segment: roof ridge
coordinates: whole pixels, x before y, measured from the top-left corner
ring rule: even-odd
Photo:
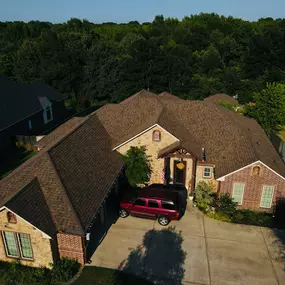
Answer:
[[[63,190],[64,190],[63,192],[65,195],[70,206],[70,208],[74,217],[78,223],[79,227],[83,234],[85,232],[81,222],[77,213],[66,190],[66,188],[62,181],[54,164],[52,159],[49,154],[47,156],[53,168],[54,173],[61,185]],[[49,209],[50,211],[50,208]]]
[[[1,182],[6,180],[13,175],[32,163],[40,157],[47,153],[53,148],[63,141],[68,137],[76,130],[80,127],[93,116],[87,116],[86,119],[81,122],[72,130],[68,133],[63,135],[59,138],[50,144],[44,147],[29,159],[20,165],[10,173],[2,179],[0,181],[0,185],[1,183]]]

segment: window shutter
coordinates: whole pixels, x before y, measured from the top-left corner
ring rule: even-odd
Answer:
[[[245,184],[241,183],[234,183],[232,195],[233,201],[237,203],[238,205],[242,205],[243,200],[243,196]]]
[[[265,208],[271,208],[272,201],[274,194],[274,186],[264,186],[263,189],[260,205],[260,207]]]

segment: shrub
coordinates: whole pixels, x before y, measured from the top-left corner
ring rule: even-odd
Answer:
[[[263,212],[254,211],[250,210],[238,210],[233,214],[232,221],[236,223],[246,224],[250,225],[263,226],[269,227],[273,225],[273,218],[272,214],[267,213]]]
[[[80,264],[74,259],[69,259],[65,257],[62,258],[53,264],[52,271],[52,275],[51,273],[52,279],[52,283],[56,283],[65,282],[71,279],[78,271],[80,267]]]
[[[45,268],[34,268],[22,265],[18,262],[14,262],[10,263],[6,262],[0,262],[0,280],[1,284],[2,282],[6,284],[25,285],[29,284],[30,285],[46,285],[50,284],[50,270]]]
[[[218,211],[222,213],[228,217],[231,217],[236,210],[236,204],[227,192],[226,194],[222,194],[216,201],[216,206]]]
[[[208,215],[207,216],[211,218],[225,222],[231,222],[231,219],[226,215],[221,212],[210,212],[206,214]]]
[[[198,184],[195,190],[195,202],[196,202],[199,209],[203,211],[208,211],[209,207],[213,205],[215,193],[213,188],[212,185],[210,185],[203,181]]]
[[[136,186],[138,184],[143,184],[149,181],[150,176],[151,174],[151,170],[149,161],[145,151],[145,147],[130,147],[130,149],[129,149],[124,157],[124,161],[126,166],[126,175],[129,181],[129,182],[132,186]]]

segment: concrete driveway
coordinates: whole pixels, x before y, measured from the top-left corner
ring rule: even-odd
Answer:
[[[173,222],[167,227],[160,226],[156,221],[131,217],[120,219],[111,227],[105,238],[92,256],[90,265],[117,269],[139,275],[157,284],[172,284],[177,285],[181,284],[242,285],[278,285],[285,284],[285,273],[284,248],[281,240],[285,241],[285,232],[271,230],[266,228],[238,225],[221,222],[205,217],[194,208],[188,207],[184,217],[178,222]]]

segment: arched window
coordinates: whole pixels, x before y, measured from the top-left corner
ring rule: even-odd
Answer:
[[[17,220],[16,215],[11,212],[7,212],[7,217],[8,223],[11,223],[16,224],[17,222]]]
[[[161,142],[161,134],[159,130],[154,130],[156,131],[153,131],[152,137],[153,141],[159,142],[160,140]]]
[[[254,166],[252,169],[252,175],[255,176],[259,176],[260,174],[260,167],[258,166]]]

